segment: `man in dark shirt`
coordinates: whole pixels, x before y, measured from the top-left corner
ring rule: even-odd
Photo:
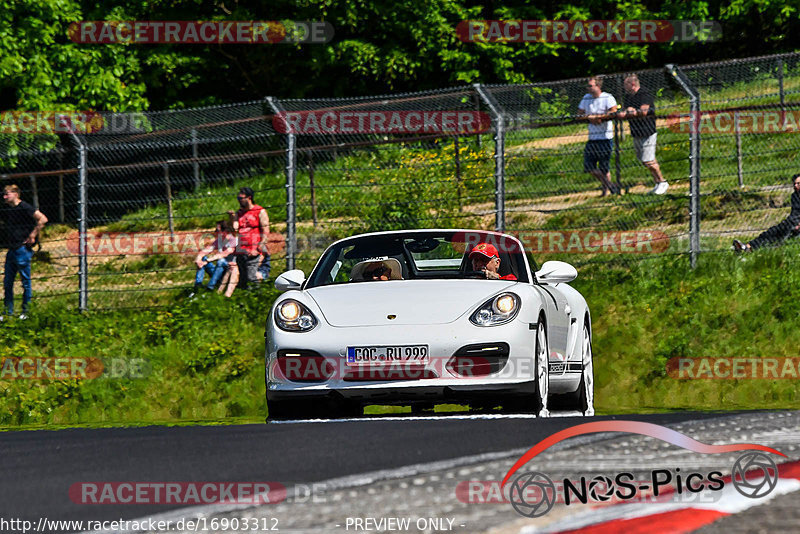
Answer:
[[[27,318],[28,308],[32,296],[31,283],[31,259],[33,255],[33,247],[41,230],[47,222],[46,216],[29,204],[20,199],[20,188],[15,185],[6,185],[3,190],[3,199],[6,205],[6,209],[0,209],[6,230],[6,246],[8,250],[5,261],[4,286],[4,302],[6,311],[9,315],[13,315],[13,285],[18,272],[23,286],[23,298],[21,319]]]
[[[618,116],[630,118],[629,124],[637,157],[648,169],[653,176],[655,185],[651,193],[659,195],[666,193],[669,185],[663,176],[655,156],[657,137],[654,97],[647,89],[641,87],[638,78],[635,74],[629,74],[624,81],[624,88],[626,93],[624,104],[626,109],[620,112]]]
[[[800,234],[800,172],[792,177],[794,191],[791,196],[791,211],[788,217],[777,225],[771,227],[749,242],[744,243],[737,239],[734,239],[733,246],[736,252],[750,251],[771,244],[778,244],[791,236]]]

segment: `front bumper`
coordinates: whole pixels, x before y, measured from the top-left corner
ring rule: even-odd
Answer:
[[[364,401],[382,402],[467,400],[532,393],[535,389],[534,354],[535,326],[518,319],[504,325],[478,328],[467,321],[444,325],[380,326],[336,328],[323,323],[308,333],[285,332],[270,326],[267,342],[266,362],[267,392],[269,399],[336,396]],[[429,347],[430,361],[423,365],[392,364],[380,367],[346,365],[347,346],[392,345],[412,345],[425,344]],[[468,345],[506,345],[508,355],[504,364],[490,373],[459,373],[460,368],[452,365],[454,355]],[[286,367],[278,364],[279,353],[283,356],[287,354],[315,354],[319,361],[311,367],[320,373],[300,380],[287,378]],[[557,393],[575,390],[580,379],[567,372],[551,379],[551,391]]]

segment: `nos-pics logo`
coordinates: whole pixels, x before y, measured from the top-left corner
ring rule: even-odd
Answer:
[[[720,491],[728,484],[732,484],[736,491],[748,498],[757,499],[769,495],[776,487],[778,480],[778,467],[766,453],[786,456],[777,450],[757,444],[709,445],[662,426],[649,423],[630,421],[603,421],[574,426],[550,436],[527,451],[509,470],[501,484],[510,483],[509,499],[514,509],[523,516],[532,518],[545,516],[559,500],[566,505],[608,502],[615,499],[621,502],[639,500],[646,494],[655,497],[686,495]],[[523,472],[514,476],[528,461],[552,445],[568,438],[594,432],[623,432],[650,436],[698,453],[711,454],[747,451],[736,460],[728,477],[717,471],[706,473],[664,469],[651,470],[649,479],[636,480],[631,472],[620,472],[611,476],[599,475],[592,478],[582,477],[576,480],[566,479],[555,482],[546,474],[536,471]]]

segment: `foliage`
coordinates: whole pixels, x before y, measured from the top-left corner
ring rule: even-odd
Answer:
[[[655,6],[640,0],[527,3],[519,1],[477,5],[459,0],[420,2],[306,0],[273,2],[266,13],[260,3],[246,0],[232,3],[189,1],[125,1],[112,4],[69,0],[2,0],[0,39],[0,109],[133,110],[175,108],[259,99],[271,94],[286,98],[359,95],[427,89],[474,83],[523,83],[585,75],[590,71],[618,71],[700,60],[788,51],[797,47],[797,2],[743,0],[688,3],[671,1]],[[85,20],[289,20],[327,20],[335,29],[334,39],[327,44],[271,45],[79,44],[68,39],[69,23]],[[472,43],[459,41],[454,28],[463,20],[532,19],[576,19],[717,20],[724,26],[722,40],[712,43],[601,44],[529,43]]]

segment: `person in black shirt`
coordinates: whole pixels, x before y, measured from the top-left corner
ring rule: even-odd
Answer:
[[[626,117],[630,119],[629,124],[637,157],[648,169],[653,176],[655,185],[651,193],[659,195],[666,193],[669,186],[668,182],[664,179],[655,155],[657,138],[654,97],[647,89],[641,87],[636,74],[629,74],[624,81],[624,87],[626,94],[624,101],[625,110],[619,113],[619,117]]]
[[[791,196],[791,210],[789,216],[777,225],[771,227],[749,242],[744,243],[737,239],[733,239],[733,247],[735,252],[739,252],[750,251],[771,244],[778,244],[790,237],[800,234],[800,172],[792,177],[794,191]]]
[[[41,230],[47,222],[46,216],[29,204],[21,200],[19,187],[15,185],[6,185],[3,190],[3,199],[7,206],[4,210],[0,208],[6,232],[6,246],[8,250],[6,257],[4,269],[4,302],[6,311],[9,315],[13,315],[13,285],[18,272],[23,286],[22,314],[21,319],[27,318],[29,303],[32,297],[31,282],[31,259],[33,255],[33,247]]]

